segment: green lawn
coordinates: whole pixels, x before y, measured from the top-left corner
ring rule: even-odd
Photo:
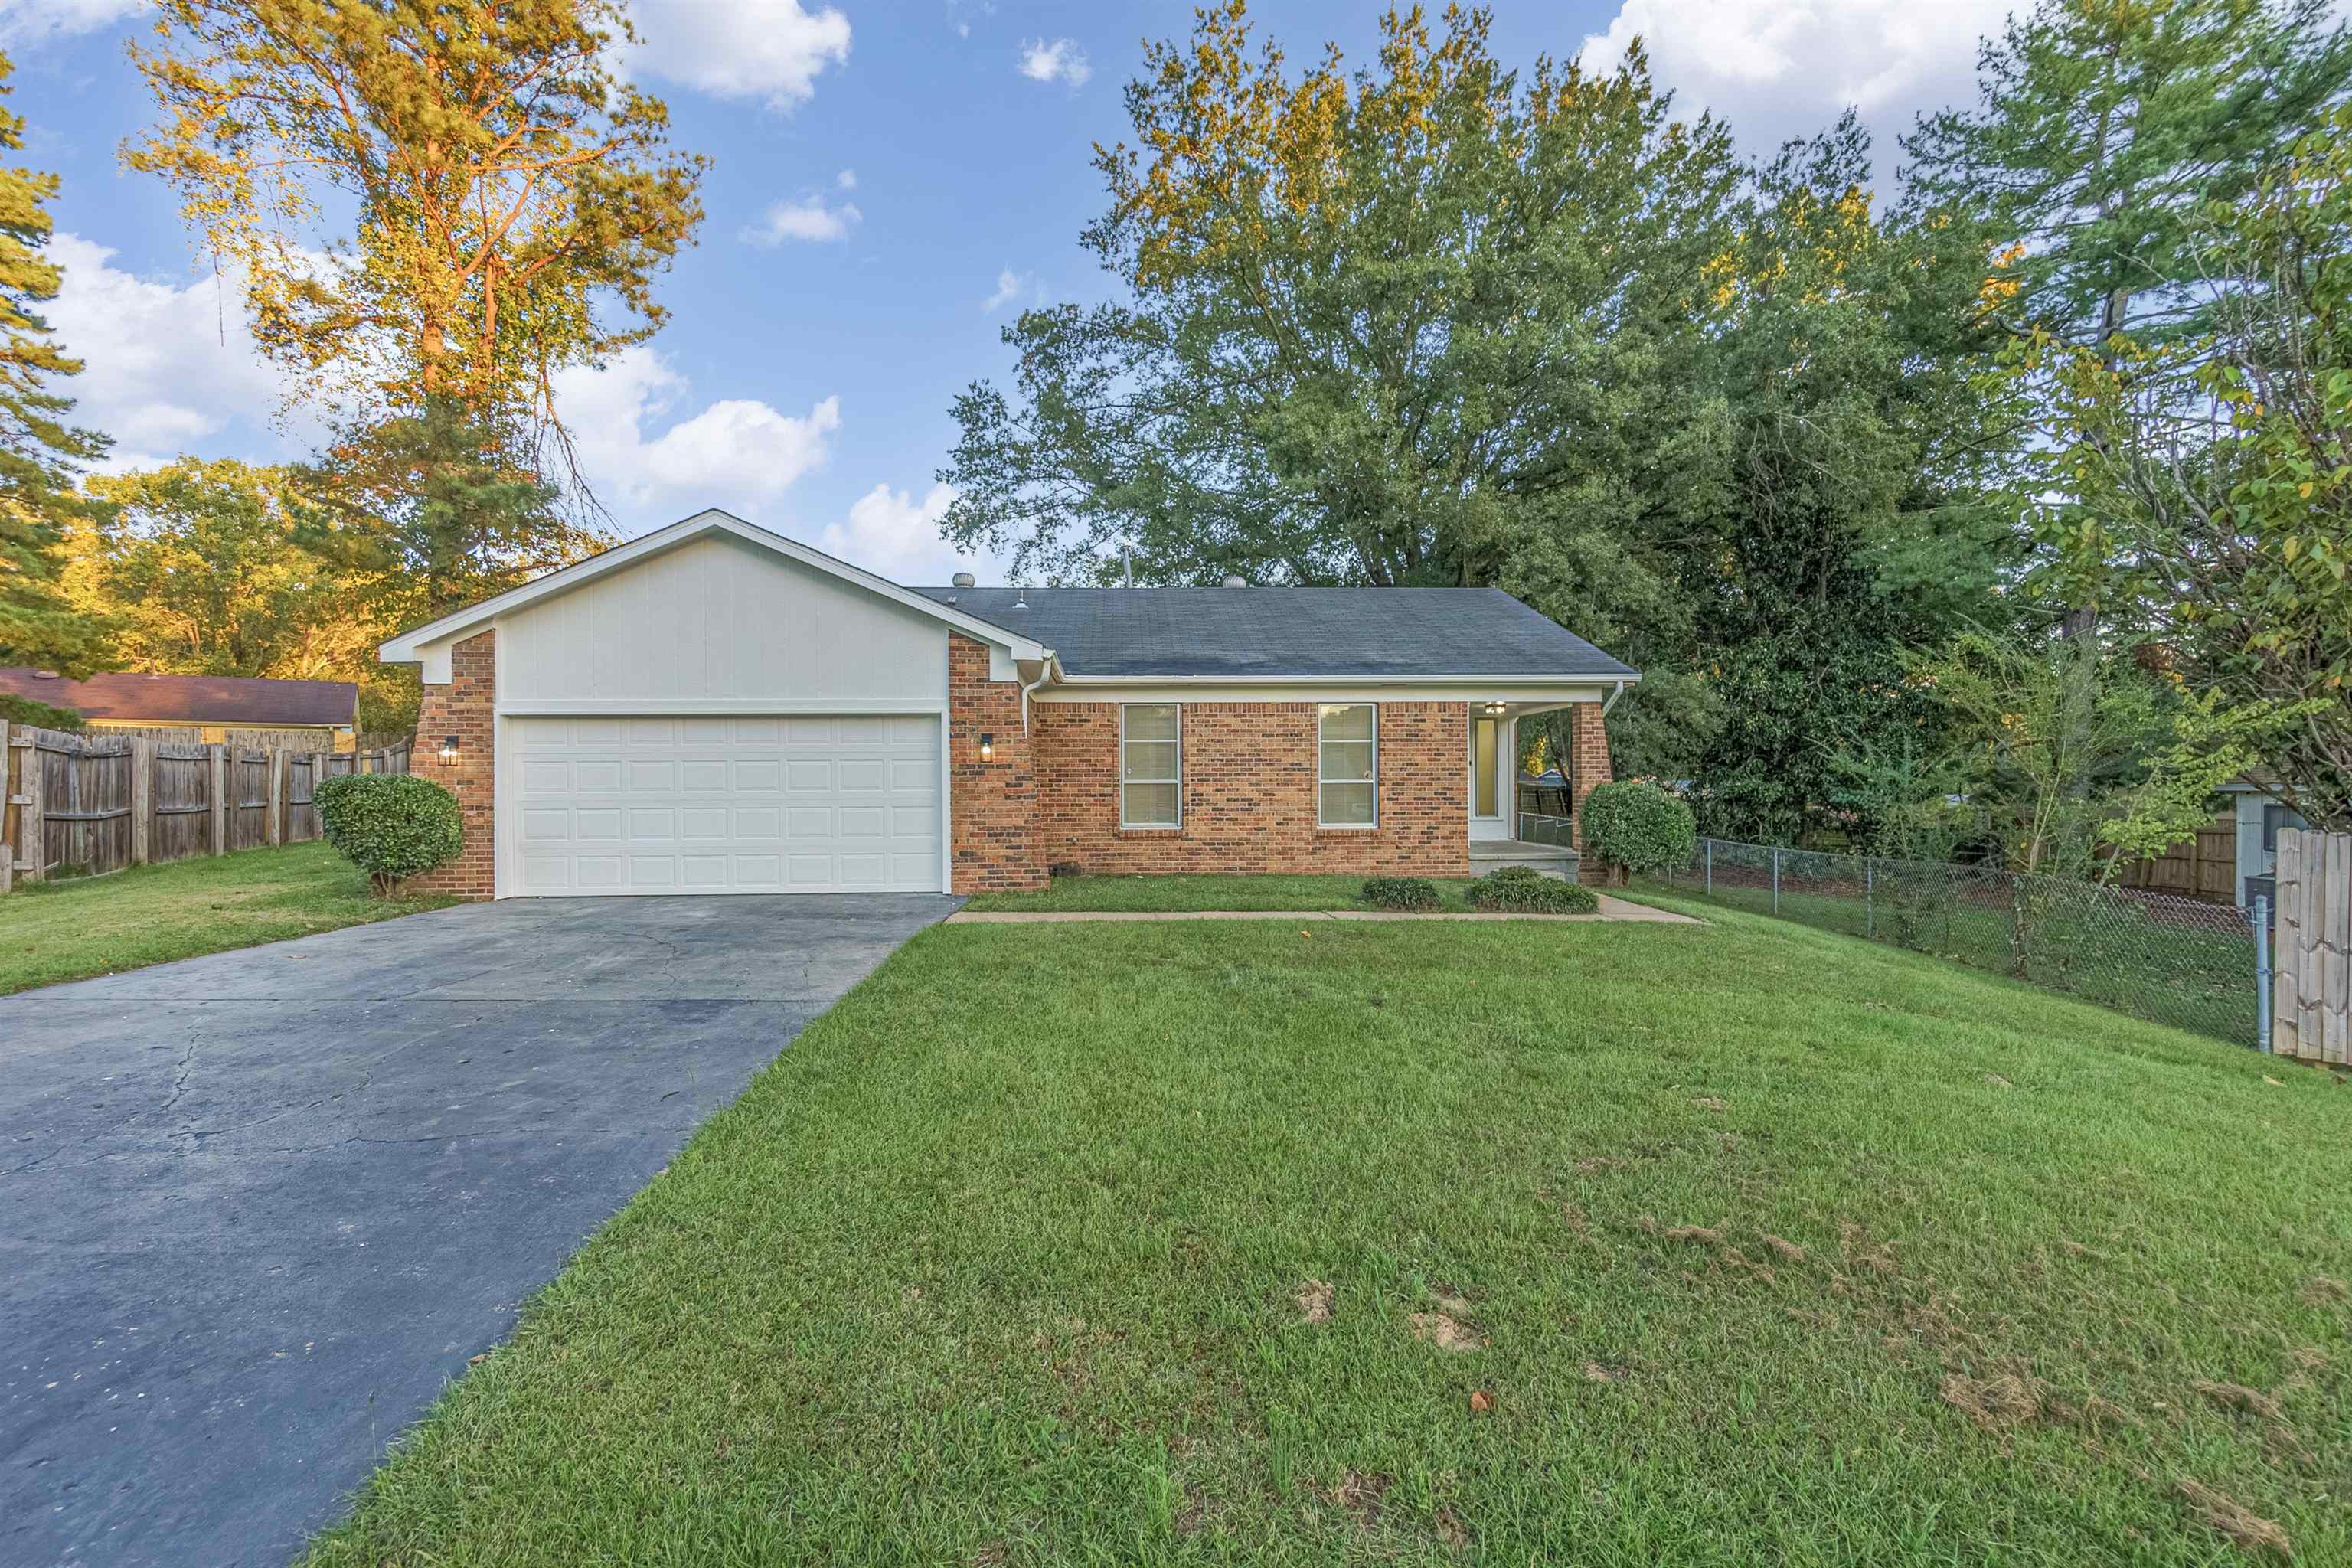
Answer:
[[[449,899],[384,900],[371,896],[365,877],[321,841],[131,868],[115,875],[34,884],[0,898],[0,994],[289,938],[446,905]]]
[[[939,927],[923,933],[799,1038],[530,1304],[512,1340],[463,1378],[312,1554],[316,1564],[1331,1563],[2009,1564],[2242,1562],[2204,1519],[2234,1504],[2286,1532],[2301,1562],[2350,1562],[2352,1247],[2352,1101],[2335,1079],[1916,956],[1709,907],[1710,926],[1400,923]]]
[[[2062,889],[2058,901],[2029,921],[2024,973],[2035,985],[2237,1044],[2250,1044],[2257,1034],[2256,950],[2247,918],[2232,909],[2177,900],[2147,901],[2053,884]],[[1780,917],[1828,931],[1885,942],[2005,975],[2017,968],[2011,901],[1999,886],[1971,888],[1965,874],[1949,886],[1885,877],[1869,899],[1851,861],[1803,854],[1791,857],[1779,900]],[[1719,862],[1709,904],[1770,913],[1774,900],[1762,852],[1748,850],[1743,866]],[[1642,891],[1696,898],[1703,887],[1696,874],[1685,870],[1672,879],[1643,878]]]
[[[1358,897],[1366,879],[1361,876],[1269,875],[1175,875],[1133,876],[1089,875],[1054,878],[1047,888],[1034,891],[987,893],[971,897],[965,907],[976,911],[1069,911],[1099,912],[1234,910],[1319,910],[1368,908]],[[1434,879],[1444,910],[1468,910],[1465,894],[1469,879]]]

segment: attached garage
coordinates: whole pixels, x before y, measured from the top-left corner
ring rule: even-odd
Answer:
[[[516,894],[540,896],[686,893],[943,891],[940,722],[927,714],[871,716],[520,717],[509,721],[506,741],[519,780],[516,797]]]
[[[1050,655],[1033,641],[720,512],[707,512],[395,639],[383,654],[420,663],[428,695],[419,744],[468,805],[468,853],[448,874],[453,889],[496,896],[943,892],[951,886],[954,818],[950,795],[950,642],[957,637],[1010,691],[1040,676]],[[436,731],[433,714],[488,711],[488,723],[450,719]],[[992,727],[959,740],[958,756],[977,750]]]

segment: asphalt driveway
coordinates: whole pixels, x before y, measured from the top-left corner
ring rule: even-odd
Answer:
[[[952,897],[875,896],[526,901],[469,906],[0,999],[0,1563],[236,1564],[282,1563],[332,1517],[394,1437],[475,1355],[506,1336],[522,1300],[814,1016],[916,931],[956,908]]]

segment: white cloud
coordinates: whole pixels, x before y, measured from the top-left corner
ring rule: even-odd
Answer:
[[[632,64],[652,74],[721,98],[762,100],[771,108],[790,109],[813,96],[815,78],[828,66],[847,63],[852,28],[843,11],[830,5],[812,13],[798,0],[632,0],[631,12],[638,39]]]
[[[853,227],[863,219],[861,211],[853,204],[845,203],[828,208],[819,197],[779,203],[771,206],[759,225],[745,228],[741,237],[749,243],[770,247],[790,240],[829,242],[845,240]]]
[[[775,500],[799,478],[824,464],[829,438],[840,425],[838,398],[827,396],[803,416],[786,416],[762,401],[722,399],[653,435],[652,430],[683,402],[689,384],[659,353],[644,344],[624,351],[601,370],[576,366],[556,377],[556,405],[570,427],[587,480],[625,523],[667,521],[688,510],[715,505],[746,510]]]
[[[1082,85],[1091,77],[1091,68],[1083,51],[1074,40],[1064,37],[1049,42],[1042,38],[1023,42],[1019,71],[1025,77],[1044,83],[1060,79],[1073,88]]]
[[[59,294],[43,309],[57,341],[86,367],[59,389],[78,401],[72,421],[113,436],[116,448],[103,467],[113,472],[165,462],[220,436],[236,416],[247,419],[257,436],[278,408],[284,383],[251,341],[237,280],[204,276],[184,283],[146,279],[110,265],[116,251],[71,233],[58,233],[47,247],[47,256],[63,268]],[[300,431],[310,428],[297,408],[288,421]]]
[[[854,169],[843,169],[836,176],[836,184],[841,190],[849,191],[857,189],[858,180]]]
[[[7,0],[0,5],[0,42],[37,39],[47,36],[68,36],[99,30],[133,14],[149,9],[148,0]]]
[[[1694,114],[1705,107],[1727,119],[1749,153],[1766,153],[1784,141],[1821,131],[1851,105],[1874,130],[1882,169],[1897,156],[1893,139],[1910,130],[1915,113],[1973,100],[1978,39],[1998,33],[2018,0],[1623,0],[1607,29],[1586,38],[1580,58],[1588,68],[1614,68],[1635,36],[1644,40],[1658,84],[1676,90],[1678,108]]]
[[[819,549],[901,584],[945,584],[954,572],[994,563],[962,560],[940,534],[940,524],[959,492],[945,483],[934,484],[919,503],[907,490],[893,491],[887,483],[879,483],[851,505],[846,522],[827,524],[816,542]]]
[[[992,312],[1016,300],[1028,285],[1030,275],[1006,268],[1000,271],[994,291],[983,301],[981,308],[983,313]]]

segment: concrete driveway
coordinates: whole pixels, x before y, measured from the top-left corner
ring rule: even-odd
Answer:
[[[0,1563],[210,1565],[282,1563],[332,1518],[396,1436],[478,1353],[508,1334],[520,1302],[817,1014],[959,899],[876,895],[525,901],[465,907],[0,999]]]

